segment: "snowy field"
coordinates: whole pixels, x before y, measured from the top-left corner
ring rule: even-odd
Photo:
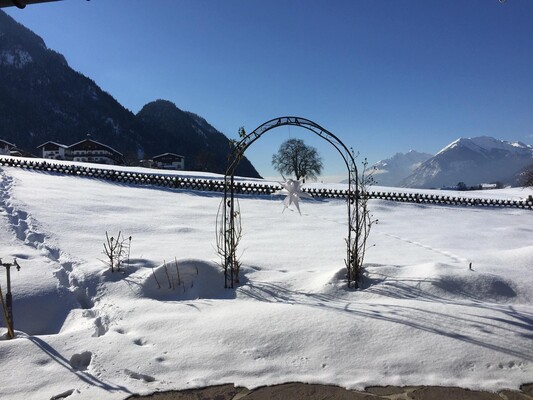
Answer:
[[[91,179],[34,172],[5,167],[0,170],[0,256],[5,263],[16,257],[22,268],[20,272],[12,271],[16,339],[0,341],[0,399],[49,399],[61,394],[73,399],[123,399],[132,394],[231,383],[249,388],[285,382],[329,383],[352,389],[373,385],[450,385],[476,389],[518,388],[520,384],[533,381],[533,215],[528,210],[468,208],[371,201],[372,211],[379,222],[373,229],[366,261],[367,272],[363,291],[347,290],[343,280],[346,227],[346,204],[340,200],[306,200],[301,204],[302,216],[292,210],[283,211],[282,198],[274,196],[240,198],[244,235],[241,245],[243,269],[242,285],[235,290],[225,290],[215,247],[215,222],[221,194],[113,184]],[[105,232],[132,236],[130,258],[124,272],[111,274],[102,261]],[[525,198],[531,193],[525,189],[509,189],[501,193],[503,198]],[[5,273],[1,268],[0,283],[5,292]],[[179,269],[181,285],[176,284]],[[2,320],[0,334],[6,331]]]

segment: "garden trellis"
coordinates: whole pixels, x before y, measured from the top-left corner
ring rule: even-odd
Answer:
[[[237,248],[241,233],[240,220],[241,216],[235,198],[235,182],[234,175],[236,169],[248,148],[263,135],[272,129],[283,126],[295,126],[303,128],[319,136],[335,148],[340,155],[346,165],[348,177],[348,189],[346,193],[348,225],[348,231],[346,240],[347,246],[347,252],[345,261],[347,269],[348,286],[360,280],[360,256],[358,252],[358,244],[362,233],[359,221],[359,212],[360,188],[358,174],[353,152],[349,150],[339,138],[319,125],[307,119],[299,117],[280,117],[265,122],[253,131],[247,134],[243,132],[240,141],[235,144],[229,160],[229,165],[224,176],[224,198],[218,218],[223,219],[217,222],[217,233],[221,238],[217,240],[217,245],[222,256],[226,288],[233,288],[235,284],[239,282],[239,271],[240,265],[237,256]]]

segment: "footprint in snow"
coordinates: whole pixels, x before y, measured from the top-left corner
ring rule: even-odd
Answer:
[[[73,394],[75,392],[79,393],[77,390],[71,389],[51,397],[50,400],[58,400],[66,398]]]
[[[99,315],[94,321],[94,325],[95,331],[92,336],[95,337],[100,337],[106,334],[108,330],[108,325],[107,318],[103,318]]]
[[[71,356],[70,363],[71,367],[76,370],[86,370],[90,364],[92,358],[92,354],[89,350],[84,352],[75,354]]]
[[[146,381],[144,382],[154,382],[155,380],[155,378],[151,376],[143,374],[138,373],[130,370],[129,369],[125,369],[124,372],[125,374],[134,379]]]

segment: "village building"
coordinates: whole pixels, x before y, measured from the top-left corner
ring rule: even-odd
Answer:
[[[35,157],[34,155],[16,147],[16,145],[0,139],[0,155],[6,155],[18,157],[29,157],[27,158]]]
[[[161,169],[182,170],[185,168],[184,163],[184,157],[173,153],[165,153],[152,157],[152,163],[153,167]]]
[[[13,144],[6,141],[0,139],[0,155],[11,155],[11,152],[16,150],[16,146]]]
[[[65,151],[68,147],[68,146],[51,141],[47,141],[49,142],[44,143],[37,147],[37,149],[42,149],[42,158],[51,159],[61,160],[65,160]]]
[[[111,147],[89,138],[88,138],[68,146],[54,141],[47,141],[36,148],[40,150],[40,156],[45,159],[61,160],[104,164],[113,165],[124,165],[124,155]],[[167,152],[156,156],[148,160],[141,160],[141,165],[145,167],[172,170],[185,170],[185,157],[174,153]],[[0,139],[0,155],[13,155],[26,156],[12,144]]]
[[[86,139],[69,146],[66,150],[67,159],[74,161],[98,163],[116,165],[124,164],[123,154],[106,145],[91,139]]]
[[[111,147],[91,139],[85,139],[69,146],[50,141],[38,146],[38,149],[42,149],[42,158],[49,159],[64,160],[95,163],[115,165],[120,165],[124,163],[123,156],[122,154]]]

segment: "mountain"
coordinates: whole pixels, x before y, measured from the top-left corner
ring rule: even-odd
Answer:
[[[99,88],[93,81],[70,68],[63,56],[47,47],[42,39],[0,10],[0,137],[34,154],[38,145],[49,140],[67,144],[71,144],[85,138],[88,133],[95,139],[103,142],[126,154],[131,152],[137,155],[143,155],[140,130],[133,114],[122,106],[111,96]]]
[[[158,100],[147,104],[140,110],[136,117],[144,132],[150,133],[145,142],[145,148],[153,153],[162,146],[168,149],[179,143],[179,153],[185,157],[187,169],[224,173],[231,147],[228,138],[211,126],[206,120],[195,114],[183,111],[176,107],[172,102],[164,100]],[[243,157],[235,173],[241,176],[259,177],[258,173],[248,159]]]
[[[16,144],[18,148],[34,154],[37,146],[49,140],[69,145],[86,138],[88,133],[94,139],[110,146],[123,153],[130,162],[142,158],[148,158],[161,153],[170,152],[185,156],[186,169],[207,170],[213,172],[224,172],[230,147],[230,140],[199,116],[182,111],[169,102],[163,107],[161,102],[148,103],[136,116],[89,78],[73,70],[62,55],[48,48],[42,38],[14,20],[4,12],[0,10],[0,139]],[[259,177],[258,173],[248,160],[243,159],[237,171],[239,175]]]
[[[378,162],[373,166],[374,170],[374,176],[377,185],[384,186],[400,186],[403,180],[413,173],[414,170],[425,161],[432,157],[432,154],[418,152],[411,149],[408,153],[397,153],[392,157]]]
[[[463,181],[468,187],[484,183],[500,182],[506,184],[516,184],[516,174],[533,163],[533,147],[519,142],[508,142],[489,137],[483,136],[472,138],[460,138],[448,145],[431,158],[424,162],[409,176],[402,181],[402,186],[418,188],[437,188],[454,186]]]

